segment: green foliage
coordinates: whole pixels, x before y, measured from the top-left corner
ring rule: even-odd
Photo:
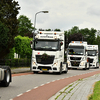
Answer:
[[[100,100],[100,81],[96,82],[96,83],[94,87],[93,93],[89,98],[89,100]]]
[[[62,31],[60,29],[56,29],[53,31]]]
[[[6,55],[8,56],[4,57],[7,59],[13,59],[14,58],[15,48],[16,47],[14,47],[10,49],[10,53]]]
[[[34,39],[27,37],[23,37],[19,35],[20,36],[15,37],[15,52],[19,54],[21,58],[27,58],[25,57],[30,58],[31,58],[32,51],[30,45],[30,41]]]
[[[31,59],[27,59],[25,58],[23,59],[0,59],[0,65],[6,65],[12,67],[29,67],[31,64]]]
[[[74,40],[77,41],[83,41],[81,40],[86,41],[87,41],[89,45],[90,44],[95,44],[96,41],[95,34],[97,31],[96,29],[92,28],[90,30],[87,28],[83,29],[79,29],[77,26],[73,26],[75,27],[71,27],[73,28],[67,31],[65,31],[65,39],[67,42],[65,43],[69,44],[69,42]]]
[[[8,47],[7,44],[9,39],[8,34],[9,30],[0,20],[0,52],[7,48]]]
[[[0,44],[2,48],[0,51],[0,59],[5,57],[9,52],[10,48],[12,48],[14,43],[14,38],[18,33],[17,32],[18,24],[17,15],[19,12],[18,11],[20,8],[18,2],[17,2],[13,0],[0,0],[0,22],[1,20],[0,25],[2,22],[5,26],[3,30],[1,31],[0,32],[0,38],[2,39],[3,37],[4,43],[1,39],[0,42],[0,43],[3,42],[3,44]],[[5,30],[5,29],[7,29],[6,33]],[[6,47],[5,49],[3,48]],[[9,28],[9,32],[8,30]]]
[[[22,36],[25,36],[25,34],[32,34],[32,32],[34,29],[35,28],[31,26],[34,24],[32,24],[30,19],[29,21],[29,18],[23,15],[20,15],[18,19],[19,23],[18,28],[18,34]]]

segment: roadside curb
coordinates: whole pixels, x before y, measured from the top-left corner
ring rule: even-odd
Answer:
[[[22,73],[31,72],[30,69],[31,68],[14,68],[16,69],[11,69],[11,73],[14,74]]]
[[[55,95],[48,99],[49,100],[73,100],[74,97],[74,100],[78,100],[76,99],[83,100],[88,100],[88,97],[91,96],[91,95],[93,92],[95,82],[99,81],[100,79],[99,80],[100,74],[97,74],[83,79],[76,80],[75,82],[71,83],[56,93]]]

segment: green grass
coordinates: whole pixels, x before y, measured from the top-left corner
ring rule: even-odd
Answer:
[[[94,87],[93,93],[89,98],[89,100],[100,100],[100,81],[96,82],[96,83]]]

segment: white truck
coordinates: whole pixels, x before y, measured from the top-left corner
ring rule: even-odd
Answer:
[[[0,66],[0,86],[8,87],[12,79],[11,78],[11,71],[9,67],[7,66]]]
[[[87,55],[89,59],[91,69],[92,68],[99,68],[99,64],[98,55],[98,45],[87,45]]]
[[[67,50],[67,62],[69,70],[71,68],[76,68],[85,69],[85,70],[90,68],[89,61],[88,60],[86,48],[87,46],[87,42],[81,41],[71,41],[71,43],[69,43]]]
[[[32,56],[31,67],[31,71],[35,72],[33,73],[38,73],[39,71],[46,72],[55,72],[61,74],[63,72],[67,73],[68,69],[67,64],[68,63],[64,62],[64,44],[65,46],[64,41],[64,34],[63,32],[47,31],[39,31],[37,35],[36,35],[34,40],[32,44],[31,43],[32,51]]]

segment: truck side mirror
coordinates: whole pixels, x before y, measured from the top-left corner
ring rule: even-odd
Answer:
[[[87,56],[87,52],[86,50],[86,54]]]
[[[31,41],[30,40],[31,48],[32,50],[33,48],[33,43],[35,42]]]
[[[63,44],[63,42],[60,42],[60,46],[64,45]]]

